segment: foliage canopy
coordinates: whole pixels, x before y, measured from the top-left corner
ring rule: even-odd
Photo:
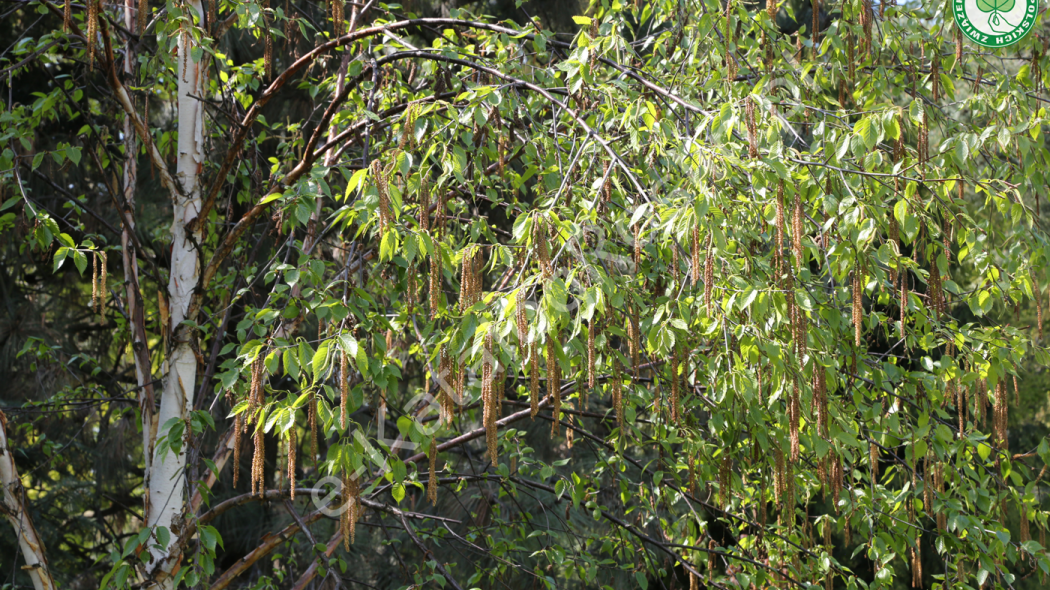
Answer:
[[[4,396],[11,455],[27,493],[5,509],[36,514],[52,576],[62,585],[300,588],[334,577],[347,587],[754,588],[1034,587],[1050,567],[1042,536],[1048,524],[1039,484],[1050,458],[1047,440],[1009,427],[1020,402],[1019,380],[1048,364],[1041,323],[1049,250],[1040,204],[1048,174],[1043,28],[1013,47],[991,51],[963,43],[946,3],[842,3],[595,2],[572,13],[571,31],[529,14],[530,3],[456,6],[227,1],[69,5],[33,0],[10,8],[0,28],[8,90],[0,116],[0,230],[4,237],[4,372],[26,394]]]

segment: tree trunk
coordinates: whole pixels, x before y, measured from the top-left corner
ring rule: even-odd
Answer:
[[[201,207],[200,190],[198,178],[203,162],[203,108],[195,97],[203,94],[202,64],[192,58],[192,36],[185,30],[178,43],[178,151],[176,177],[181,193],[174,195],[174,219],[171,227],[172,243],[168,298],[171,340],[167,344],[166,376],[157,421],[163,430],[159,435],[164,436],[175,421],[188,422],[193,405],[197,366],[196,353],[196,330],[182,324],[186,317],[193,295],[199,284],[200,268],[197,248],[201,237],[200,224],[195,222]],[[154,454],[152,472],[149,482],[149,499],[148,524],[152,527],[168,527],[172,539],[177,538],[181,529],[185,506],[187,449],[183,447],[178,454],[162,448]],[[169,575],[180,557],[166,547],[151,549],[155,560],[151,574],[161,587],[171,587],[171,579]],[[199,18],[202,14],[202,3],[198,0],[189,0],[183,5]]]
[[[123,129],[126,159],[123,174],[122,232],[121,240],[126,298],[126,307],[132,339],[132,355],[134,359],[141,419],[144,465],[144,483],[148,485],[152,460],[153,446],[156,434],[153,417],[155,400],[151,364],[145,327],[141,293],[138,280],[138,263],[134,237],[135,221],[135,192],[137,184],[137,148],[136,133],[131,116],[125,116]],[[129,42],[125,46],[124,71],[126,80],[133,81],[135,56],[133,43]],[[128,30],[134,30],[136,21],[133,0],[125,0],[124,23]],[[144,509],[148,514],[149,508],[147,495]]]
[[[54,590],[56,587],[48,567],[43,543],[36,531],[26,507],[25,491],[16,469],[13,456],[8,447],[6,432],[6,416],[0,410],[0,484],[3,488],[2,503],[0,510],[14,528],[17,535],[20,548],[27,564],[21,569],[26,570],[32,580],[35,590]]]

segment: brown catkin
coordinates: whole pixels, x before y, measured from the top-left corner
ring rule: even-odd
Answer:
[[[88,0],[87,5],[87,46],[86,50],[87,54],[89,71],[94,69],[96,43],[98,34],[98,22],[99,0]],[[185,40],[185,30],[183,34]]]
[[[431,503],[436,506],[438,481],[437,474],[437,444],[436,439],[431,439],[428,449],[429,473],[427,491],[427,496]]]
[[[803,208],[800,191],[796,191],[795,195],[794,208],[792,222],[792,229],[793,233],[792,242],[793,251],[795,258],[795,264],[797,269],[802,270],[804,252],[802,243],[804,227],[803,218]]]
[[[485,336],[483,353],[482,376],[482,389],[483,421],[486,432],[487,451],[493,464],[498,464],[497,454],[496,409],[496,401],[493,383],[494,359],[492,355],[493,345],[492,331],[488,331]]]
[[[345,351],[340,351],[340,427],[345,430],[347,428],[348,408],[348,383],[349,379],[348,368],[348,357]]]
[[[261,495],[264,491],[264,463],[265,459],[264,438],[264,430],[261,424],[256,427],[254,435],[254,451],[252,465],[252,473],[251,482],[253,495]]]
[[[723,454],[719,467],[718,477],[719,481],[719,491],[720,505],[723,510],[727,510],[731,502],[732,492],[732,469],[731,471],[732,461],[728,454]]]
[[[784,457],[783,452],[778,443],[774,450],[774,460],[775,464],[774,479],[774,498],[776,502],[780,503],[784,496],[785,485],[784,462]]]
[[[997,422],[997,438],[1000,446],[1004,451],[1009,449],[1007,430],[1008,428],[1008,394],[1007,385],[1005,379],[1000,379],[997,384],[996,390]]]
[[[930,75],[932,88],[931,89],[933,101],[939,102],[941,97],[940,82],[940,75],[939,71],[940,63],[940,56],[935,53],[931,61],[931,71]]]
[[[713,240],[713,235],[709,232],[707,241],[704,274],[704,303],[707,315],[713,314],[713,281],[714,271]]]
[[[71,8],[71,0],[65,0],[63,14],[63,31],[68,34],[70,32],[72,23]],[[140,32],[145,28],[140,25],[139,30]],[[143,21],[140,15],[140,23]]]
[[[311,460],[316,464],[318,452],[318,436],[317,413],[317,396],[316,392],[311,392],[308,402],[308,427],[310,431],[310,442]]]
[[[922,567],[920,541],[916,540],[915,545],[910,548],[911,560],[911,570],[912,574],[911,583],[911,588],[922,588]]]
[[[242,442],[241,438],[243,427],[243,413],[236,415],[234,423],[233,448],[234,462],[233,487],[236,488],[239,480],[240,462],[240,457]]]
[[[525,295],[523,288],[518,291],[516,299],[515,311],[515,315],[517,334],[519,356],[521,356],[527,343],[528,335],[528,327],[526,310]]]
[[[555,348],[557,337],[557,333],[548,334],[546,346],[547,390],[552,402],[552,436],[557,436],[559,432],[559,425],[561,405],[559,370]]]
[[[430,228],[429,205],[430,207],[430,193],[428,181],[428,177],[425,173],[420,176],[419,201],[419,217],[418,222],[420,227],[423,232],[429,232]]]
[[[854,334],[855,346],[861,346],[863,317],[862,304],[863,282],[862,273],[858,263],[853,272],[852,289],[852,320],[854,327]]]
[[[268,19],[265,12],[268,2],[264,0],[263,5],[264,6],[263,19],[264,25],[262,33],[265,38],[264,51],[264,74],[266,79],[272,78],[273,66],[273,50],[272,35],[269,30]]]
[[[539,354],[537,342],[533,341],[529,343],[530,370],[529,368],[530,378],[530,415],[533,419],[538,413],[539,395]]]
[[[606,204],[612,201],[612,181],[610,167],[610,163],[606,160],[603,165],[603,174],[604,178],[603,187],[603,199]]]
[[[414,105],[409,105],[405,115],[405,119],[402,127],[402,131],[398,146],[400,150],[412,149],[414,141],[415,113]]]
[[[356,539],[356,524],[362,513],[362,509],[360,501],[360,483],[357,476],[345,471],[343,480],[345,505],[344,512],[344,516],[345,527],[343,532],[344,538],[344,549],[349,550],[348,538],[350,544],[355,543]]]
[[[289,482],[291,499],[295,500],[296,472],[297,434],[295,424],[288,432],[287,463],[287,478]]]
[[[595,340],[597,327],[593,318],[589,322],[588,330],[587,351],[587,365],[588,387],[592,389],[596,386],[596,382],[595,365],[596,359]]]
[[[783,263],[783,254],[782,250],[784,241],[785,211],[783,199],[784,185],[782,181],[778,183],[776,200],[775,219],[774,223],[775,227],[775,239],[773,251],[774,259],[774,270],[775,274],[774,281],[779,281],[785,270]]]
[[[105,304],[107,285],[107,253],[100,250],[98,254],[101,259],[100,264],[101,268],[100,273],[99,302],[98,312],[104,316],[105,310]]]
[[[97,312],[99,297],[98,279],[99,275],[99,256],[92,256],[92,295],[90,305],[91,309]]]

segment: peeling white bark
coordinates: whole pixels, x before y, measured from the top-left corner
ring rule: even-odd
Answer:
[[[10,451],[6,434],[6,416],[0,410],[0,484],[3,488],[2,503],[0,510],[15,530],[21,551],[27,564],[21,569],[27,572],[32,580],[35,590],[55,590],[55,584],[48,567],[44,546],[30,518],[25,503],[25,491],[17,472],[13,457]]]
[[[192,41],[191,35],[180,35],[178,50],[178,150],[176,178],[182,195],[174,195],[174,219],[171,228],[172,241],[170,277],[168,291],[171,342],[167,346],[166,374],[157,421],[162,427],[171,419],[188,420],[193,404],[197,364],[194,351],[196,332],[182,326],[194,291],[199,286],[200,269],[197,248],[201,235],[200,230],[192,231],[186,227],[197,218],[201,205],[198,177],[203,163],[203,111],[201,103],[193,97],[203,94],[203,63],[195,63],[191,55]],[[155,453],[149,485],[149,500],[148,525],[168,527],[172,539],[178,538],[184,513],[186,486],[186,455],[184,447],[178,455],[168,451]],[[171,587],[171,578],[168,574],[180,559],[166,547],[151,549],[155,565],[151,575],[160,588]],[[201,0],[188,0],[184,5],[198,16],[202,15]],[[168,432],[159,432],[157,436],[165,436]]]

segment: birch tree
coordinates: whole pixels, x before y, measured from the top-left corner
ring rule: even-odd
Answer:
[[[292,2],[55,3],[35,0],[14,5],[0,66],[8,85],[0,122],[4,298],[17,354],[0,463],[12,540],[36,589],[83,583],[104,588],[250,587],[655,588],[1037,588],[1050,565],[1045,549],[1046,349],[1042,331],[1048,245],[1041,203],[1050,157],[1045,145],[1044,30],[995,51],[968,44],[943,4],[598,2],[552,16],[551,4]]]

